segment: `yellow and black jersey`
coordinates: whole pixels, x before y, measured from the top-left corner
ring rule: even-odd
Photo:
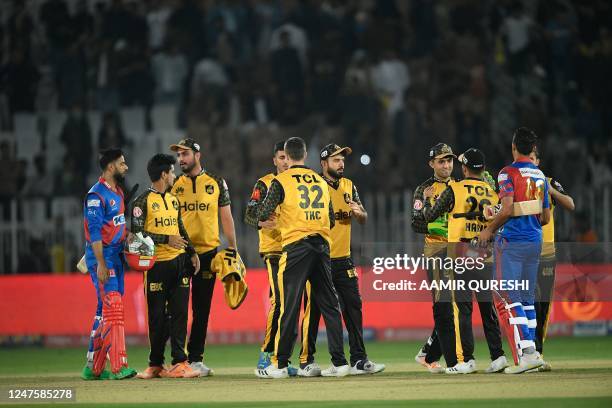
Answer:
[[[230,200],[227,185],[223,179],[203,170],[199,175],[192,177],[182,174],[175,182],[171,191],[179,200],[184,223],[195,248],[198,253],[204,253],[220,246],[219,229],[219,208],[230,205]]]
[[[435,243],[443,243],[447,242],[448,226],[448,217],[446,213],[441,214],[436,218],[429,222],[425,220],[423,211],[426,204],[432,207],[449,184],[455,181],[452,178],[446,181],[439,180],[434,176],[417,187],[413,195],[412,226],[414,231],[418,233],[422,233],[426,234],[425,239],[426,244]],[[429,200],[425,200],[423,194],[424,188],[434,185],[434,194]]]
[[[293,166],[273,179],[267,195],[257,210],[257,220],[267,220],[274,211],[279,207],[278,227],[281,233],[283,247],[311,235],[317,234],[330,242],[330,229],[334,224],[333,207],[330,198],[328,186],[321,176],[308,167],[300,165]]]
[[[482,230],[490,223],[481,215],[485,206],[496,206],[499,202],[499,198],[495,190],[486,182],[482,180],[474,178],[468,178],[451,184],[449,188],[453,196],[453,203],[452,207],[448,213],[448,242],[468,242],[479,235]],[[465,216],[454,217],[460,214],[467,214]],[[481,213],[476,216],[475,213]]]
[[[257,216],[257,209],[266,196],[271,183],[275,176],[272,172],[258,179],[254,187],[246,209],[244,219],[245,223],[258,229],[259,239],[259,253],[263,256],[272,253],[279,253],[282,251],[281,240],[281,232],[277,229],[259,228]]]
[[[334,212],[335,225],[331,232],[330,254],[332,259],[343,258],[350,257],[351,253],[350,245],[351,241],[351,233],[352,211],[348,203],[351,201],[361,204],[356,188],[351,180],[347,178],[342,178],[336,181],[328,179],[321,175],[328,184],[329,188],[330,196]]]
[[[132,207],[132,213],[131,232],[135,234],[141,232],[145,235],[150,236],[155,244],[155,254],[158,261],[166,261],[174,259],[179,255],[185,252],[185,250],[173,248],[168,244],[170,236],[177,236],[179,235],[189,242],[186,251],[191,255],[195,253],[193,246],[190,241],[189,235],[185,229],[181,216],[181,211],[179,201],[175,196],[170,193],[161,193],[151,188],[136,198]]]
[[[542,236],[543,242],[541,256],[543,258],[554,258],[556,254],[555,243],[554,208],[555,210],[556,202],[549,193],[550,213],[550,221],[546,225],[542,226]],[[564,189],[558,181],[551,178],[547,178],[548,182],[558,191],[563,194],[566,194]]]

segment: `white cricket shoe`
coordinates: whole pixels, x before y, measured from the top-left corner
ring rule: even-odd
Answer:
[[[214,375],[214,371],[208,367],[202,362],[193,362],[189,364],[192,369],[200,374],[199,376],[202,377],[210,376]]]
[[[464,362],[458,363],[453,367],[450,367],[446,368],[446,374],[469,374],[474,373],[478,370],[476,370],[476,365],[475,360],[469,360],[468,362]]]
[[[321,370],[320,366],[316,363],[313,362],[304,367],[303,369],[301,368],[298,369],[297,374],[300,377],[316,377],[321,376]]]
[[[386,366],[383,364],[379,364],[369,360],[363,364],[362,369],[358,368],[361,361],[358,361],[355,365],[350,367],[349,374],[350,375],[376,374],[385,370]]]
[[[505,356],[503,356],[503,355],[492,361],[490,365],[485,371],[485,373],[498,373],[502,371],[509,366],[508,362]]]
[[[281,369],[277,368],[274,364],[270,364],[269,366],[263,369],[259,369],[257,368],[254,370],[255,374],[258,378],[272,379],[276,379],[289,378],[288,368],[286,367]]]
[[[321,371],[321,376],[326,377],[343,377],[348,375],[350,370],[350,366],[347,364],[340,366],[337,367],[332,364],[329,368]]]
[[[505,368],[503,373],[510,374],[518,374],[541,367],[544,363],[543,359],[542,359],[540,354],[537,351],[532,354],[524,354],[520,359],[519,365]]]

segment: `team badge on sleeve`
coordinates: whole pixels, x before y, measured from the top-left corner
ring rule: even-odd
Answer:
[[[261,199],[261,193],[259,189],[258,188],[254,188],[251,196],[251,200],[258,201]]]
[[[91,199],[87,200],[87,207],[100,207],[100,200],[98,199]]]
[[[417,199],[417,201],[416,199],[413,205],[413,208],[416,210],[421,210],[423,207],[423,203],[422,201]]]
[[[143,213],[141,208],[139,207],[134,207],[132,212],[133,216],[137,218],[141,217]]]

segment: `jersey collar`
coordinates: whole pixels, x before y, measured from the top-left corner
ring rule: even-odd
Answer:
[[[114,192],[116,192],[118,191],[117,188],[113,188],[103,177],[99,177],[99,182],[105,186],[110,190]]]
[[[302,168],[309,169],[309,167],[305,165],[293,165],[289,168]]]
[[[340,183],[340,179],[336,180],[331,180],[333,179],[326,177],[321,171],[320,175],[332,188],[337,189],[338,189]]]
[[[451,181],[453,180],[452,177],[445,181],[439,178],[434,174],[432,177],[432,178],[434,182],[438,182],[446,184]]]

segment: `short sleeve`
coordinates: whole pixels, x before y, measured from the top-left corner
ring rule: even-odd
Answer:
[[[505,197],[514,197],[514,187],[513,180],[511,176],[506,169],[502,169],[498,175],[499,197],[501,199]]]

